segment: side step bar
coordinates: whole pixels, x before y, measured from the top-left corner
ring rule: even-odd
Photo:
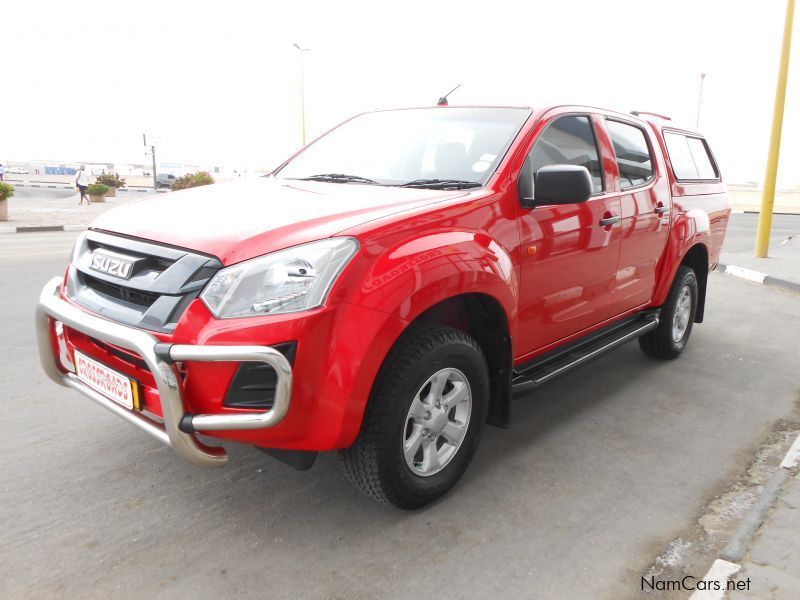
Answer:
[[[605,328],[586,337],[516,367],[513,373],[512,384],[530,382],[537,386],[541,385],[568,371],[578,367],[607,352],[656,328],[659,322],[659,311],[650,311]]]

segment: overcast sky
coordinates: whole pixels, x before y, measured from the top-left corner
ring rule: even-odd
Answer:
[[[310,137],[355,113],[382,107],[429,105],[459,82],[464,86],[451,97],[451,104],[521,104],[584,103],[622,110],[649,110],[671,115],[678,124],[694,125],[700,72],[706,72],[701,128],[707,135],[729,181],[763,180],[785,6],[784,0],[738,1],[713,0],[545,2],[416,2],[202,2],[46,2],[29,0],[3,3],[2,18],[3,93],[0,97],[0,161],[42,159],[144,162],[141,133],[158,136],[160,157],[174,161],[217,161],[256,168],[273,166],[300,145],[298,52],[291,44],[296,41],[312,50],[306,54],[306,115]],[[800,41],[796,19],[779,179],[783,187],[800,185]]]

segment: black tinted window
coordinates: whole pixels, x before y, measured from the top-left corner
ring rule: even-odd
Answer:
[[[606,121],[614,148],[618,164],[621,190],[638,186],[647,182],[653,175],[652,159],[648,145],[643,131],[635,126],[616,121]]]
[[[698,138],[670,132],[665,132],[664,137],[675,178],[681,180],[713,180],[718,178],[718,174],[710,157],[704,140]]]
[[[583,166],[587,168],[592,177],[594,192],[599,192],[603,190],[601,165],[599,161],[597,148],[592,127],[587,116],[565,116],[559,118],[550,124],[534,145],[528,161],[531,174],[535,174],[541,167],[554,164],[566,164]]]

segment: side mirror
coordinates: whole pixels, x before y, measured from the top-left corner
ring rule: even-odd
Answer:
[[[543,167],[537,171],[535,179],[534,196],[521,198],[522,207],[532,207],[538,205],[553,205],[568,204],[584,202],[591,197],[593,190],[592,179],[590,173],[585,167],[576,165],[557,164]]]

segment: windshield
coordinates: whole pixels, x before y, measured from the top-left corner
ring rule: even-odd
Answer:
[[[286,179],[313,179],[338,183],[356,183],[423,187],[450,186],[479,187],[487,182],[530,113],[528,109],[508,108],[428,108],[374,112],[358,116],[340,126],[307,148],[282,168],[275,176]]]

